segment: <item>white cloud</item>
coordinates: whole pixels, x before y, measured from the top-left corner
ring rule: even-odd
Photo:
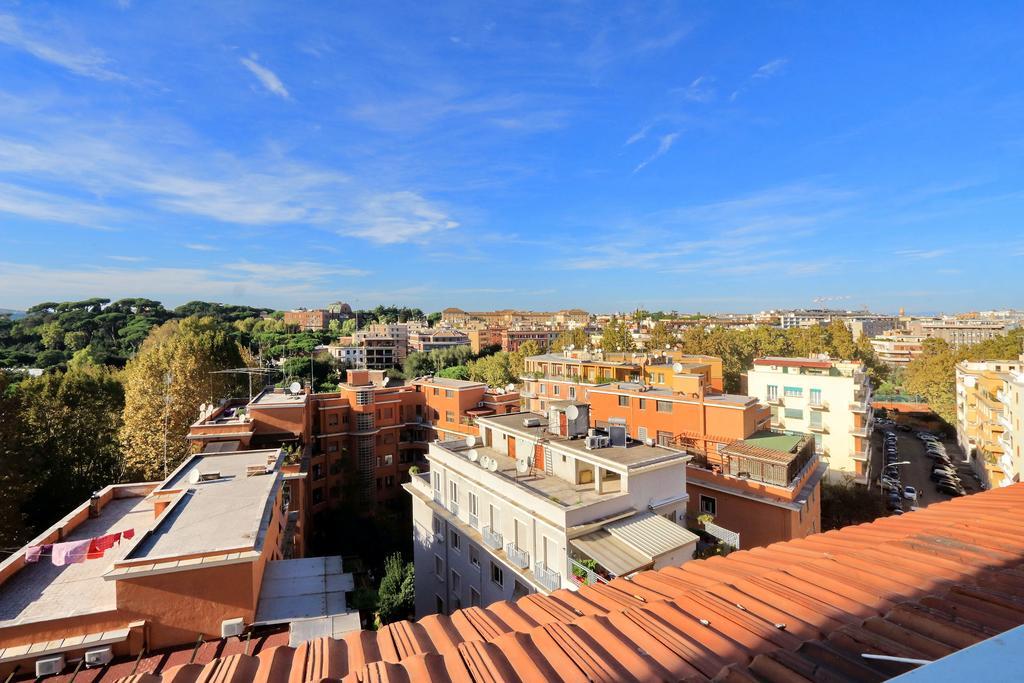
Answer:
[[[0,43],[25,52],[41,60],[63,68],[78,75],[101,80],[124,80],[123,76],[107,68],[109,61],[101,52],[94,50],[75,52],[63,47],[54,46],[55,40],[48,41],[27,35],[22,29],[16,18],[10,15],[0,15]]]
[[[244,57],[239,60],[261,83],[265,89],[271,93],[286,99],[290,97],[289,93],[280,79],[275,73],[268,68],[260,64],[252,58],[246,58]]]
[[[667,153],[671,148],[679,135],[678,131],[660,137],[658,147],[652,155],[635,167],[633,174],[638,172],[660,157]]]
[[[688,100],[700,103],[706,103],[712,101],[715,96],[715,91],[711,84],[714,82],[714,78],[707,76],[700,76],[695,79],[685,88],[676,89],[674,92],[679,92]]]
[[[628,146],[633,144],[645,138],[648,134],[651,128],[650,123],[634,133],[626,140],[625,145]]]
[[[148,257],[138,256],[111,255],[106,257],[112,260],[129,263],[138,263],[146,261],[150,259]]]
[[[761,79],[771,78],[777,74],[787,65],[789,60],[785,58],[779,58],[766,63],[762,65],[752,74],[752,78]]]
[[[347,225],[339,230],[344,234],[362,237],[379,243],[386,244],[420,240],[458,227],[458,222],[449,217],[445,211],[431,203],[415,192],[401,191],[374,195],[365,199],[352,217],[346,220]]]
[[[192,251],[208,252],[221,251],[221,248],[212,245],[200,243],[186,243],[181,246],[187,249],[194,250]]]
[[[929,260],[937,258],[950,252],[949,249],[942,248],[938,249],[925,250],[917,249],[910,249],[898,251],[895,253],[908,259],[921,260]]]
[[[16,185],[0,182],[0,213],[20,216],[32,220],[57,222],[106,231],[113,231],[117,229],[111,225],[123,216],[119,211],[64,195],[60,195],[24,188]]]

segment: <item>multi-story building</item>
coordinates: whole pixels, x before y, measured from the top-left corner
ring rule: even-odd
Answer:
[[[458,308],[447,308],[442,311],[442,324],[460,328],[470,327],[476,324],[499,327],[535,326],[579,327],[587,325],[591,317],[589,313],[581,309],[566,309],[555,312],[542,312],[507,309],[492,311],[482,311],[468,312]]]
[[[0,564],[0,675],[13,679],[17,670],[38,676],[63,670],[66,661],[84,658],[99,666],[118,656],[140,656],[144,652],[241,634],[251,624],[288,624],[294,620],[319,618],[334,631],[358,630],[359,614],[346,608],[345,591],[352,590],[352,576],[341,574],[341,557],[299,559],[298,528],[293,523],[302,492],[289,489],[285,450],[274,449],[192,454],[161,483],[118,484],[104,488]],[[66,562],[68,544],[90,549],[88,554]]]
[[[835,319],[841,320],[851,332],[854,339],[858,339],[862,336],[873,337],[894,329],[898,326],[900,320],[895,316],[875,314],[865,311],[854,311],[827,309],[795,309],[797,310],[773,311],[778,317],[778,324],[782,329],[786,329],[830,324]]]
[[[538,328],[519,328],[503,329],[500,334],[500,341],[503,351],[512,352],[518,351],[522,345],[529,341],[536,343],[541,350],[546,350],[565,330],[561,328]]]
[[[289,447],[301,459],[308,514],[313,515],[355,500],[365,512],[372,512],[377,505],[394,503],[412,465],[424,466],[427,444],[434,438],[478,433],[476,425],[477,417],[519,411],[519,392],[489,387],[482,383],[438,378],[422,378],[410,383],[388,381],[383,371],[351,370],[337,392],[309,394],[303,391],[265,390],[249,401],[231,400],[203,415],[192,426],[188,437],[199,451],[208,447],[249,449],[272,445]]]
[[[474,354],[479,354],[485,347],[497,346],[501,346],[501,336],[502,328],[492,327],[480,327],[472,329],[466,331],[471,349]]]
[[[1021,450],[1024,422],[1024,356],[1016,360],[964,361],[956,365],[957,436],[960,446],[975,470],[988,486],[1005,486],[1020,480],[1022,471]]]
[[[956,347],[976,344],[998,336],[1004,335],[1010,331],[1018,327],[1018,322],[1014,320],[992,320],[949,318],[935,319],[913,320],[907,324],[909,334],[942,339],[951,345]]]
[[[926,337],[919,335],[897,334],[888,333],[871,339],[870,343],[879,361],[891,367],[906,367],[910,362],[923,353],[923,342]]]
[[[312,310],[302,309],[296,309],[298,310],[286,311],[283,318],[286,325],[298,327],[301,330],[326,330],[331,320],[339,319],[340,314],[336,314],[326,309],[316,309]]]
[[[451,348],[459,346],[468,346],[470,341],[468,336],[459,330],[451,328],[441,327],[437,328],[426,328],[410,332],[408,342],[410,351],[428,352],[437,349]]]
[[[864,365],[858,361],[835,360],[823,356],[816,358],[789,358],[771,357],[756,359],[745,377],[747,391],[771,407],[771,429],[787,433],[813,435],[818,453],[828,465],[830,479],[851,476],[859,483],[868,483],[872,429],[871,386]]]
[[[571,589],[652,568],[681,564],[692,558],[698,538],[681,525],[687,503],[685,454],[676,450],[626,441],[623,433],[598,435],[588,430],[587,404],[564,402],[543,415],[520,413],[479,418],[481,437],[431,443],[428,457],[431,472],[413,476],[406,488],[412,496],[417,615],[448,613],[463,606],[481,606],[535,592],[549,593],[562,588]]]
[[[363,348],[365,360],[365,368],[369,370],[384,370],[399,367],[404,356],[399,341],[393,337],[383,336],[366,336],[359,341]]]
[[[340,361],[345,363],[348,368],[364,369],[366,364],[366,355],[364,347],[356,343],[350,341],[347,343],[342,343],[332,344],[327,347],[328,352],[331,356]],[[343,339],[352,339],[347,337]]]
[[[410,335],[426,329],[427,325],[421,321],[410,321],[403,323],[373,323],[354,333],[352,338],[359,344],[368,339],[390,339],[395,341],[394,348],[395,365],[402,365],[410,349],[409,343]]]

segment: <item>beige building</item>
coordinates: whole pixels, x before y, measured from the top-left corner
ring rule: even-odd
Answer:
[[[1007,486],[1020,480],[1024,421],[1024,356],[1016,360],[963,361],[956,366],[957,433],[960,446],[976,471],[988,486]]]
[[[698,539],[683,526],[688,498],[686,491],[687,455],[674,449],[626,440],[624,430],[613,434],[588,431],[588,404],[565,402],[543,414],[519,413],[478,418],[480,436],[432,443],[429,448],[430,472],[414,475],[405,487],[412,497],[417,616],[450,612],[461,607],[480,606],[529,594],[577,588],[648,569],[679,565],[691,559]]]
[[[823,356],[816,358],[786,358],[772,357],[757,359],[746,375],[746,392],[771,406],[771,430],[789,433],[814,435],[817,452],[828,465],[830,478],[836,479],[849,476],[859,483],[868,483],[872,426],[871,387],[865,366],[858,361],[836,360]]]

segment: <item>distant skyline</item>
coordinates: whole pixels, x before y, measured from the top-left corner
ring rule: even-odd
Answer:
[[[41,301],[142,295],[172,306],[194,299],[287,308],[344,300],[361,309],[390,303],[436,311],[445,307],[616,310],[745,311],[823,305],[917,312],[1024,308],[1024,182],[1024,42],[1024,4],[1005,2],[913,7],[899,3],[628,3],[286,3],[147,3],[122,0],[70,3],[0,2],[0,308],[21,309]]]

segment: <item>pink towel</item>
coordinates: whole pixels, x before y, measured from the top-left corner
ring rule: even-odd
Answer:
[[[85,561],[92,539],[87,539],[83,540],[54,544],[52,552],[52,563],[56,566],[63,566],[67,564],[80,563]]]
[[[25,556],[25,563],[37,563],[40,557],[43,552],[48,550],[53,546],[45,545],[34,546],[27,548]]]

